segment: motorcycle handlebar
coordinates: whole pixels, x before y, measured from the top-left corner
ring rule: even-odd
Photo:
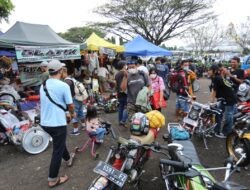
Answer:
[[[160,163],[165,165],[169,165],[175,167],[177,167],[183,170],[186,170],[190,168],[191,166],[188,164],[183,163],[185,162],[176,161],[164,159],[160,159]]]
[[[168,145],[160,145],[157,143],[153,144],[144,144],[140,145],[142,144],[138,145],[134,144],[129,144],[126,146],[130,149],[137,149],[142,147],[146,148],[150,148],[152,151],[156,152],[162,149],[165,150],[169,150],[169,149]]]

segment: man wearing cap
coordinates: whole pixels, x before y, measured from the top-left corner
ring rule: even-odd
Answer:
[[[73,153],[69,154],[66,146],[67,126],[67,120],[69,121],[73,117],[75,117],[73,101],[72,98],[70,88],[67,84],[60,80],[62,75],[62,68],[66,65],[57,60],[53,60],[48,63],[48,69],[50,78],[44,82],[40,89],[41,112],[40,115],[41,119],[40,123],[44,130],[52,137],[53,141],[53,150],[52,157],[50,165],[48,181],[48,187],[54,187],[60,184],[64,183],[68,180],[67,176],[58,177],[59,170],[61,165],[62,158],[67,162],[67,166],[72,166],[73,160],[75,154]]]
[[[48,66],[48,62],[47,61],[43,61],[40,65],[40,70],[41,68],[42,73],[41,77],[42,83],[49,78]]]

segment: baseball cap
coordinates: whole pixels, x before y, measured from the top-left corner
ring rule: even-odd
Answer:
[[[43,61],[40,65],[40,67],[47,67],[48,66],[48,62],[47,61]]]
[[[66,64],[62,63],[58,60],[51,60],[48,64],[48,68],[50,73],[53,73],[58,71],[64,67],[65,65]]]

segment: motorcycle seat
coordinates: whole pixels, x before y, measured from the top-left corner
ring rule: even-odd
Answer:
[[[151,130],[149,130],[148,134],[143,136],[139,136],[131,135],[131,138],[135,140],[139,141],[140,144],[151,144],[153,143],[155,139],[155,135],[153,131]]]
[[[195,148],[193,144],[190,140],[176,140],[172,142],[174,143],[181,144],[183,147],[182,153],[181,153],[178,151],[174,150],[173,152],[176,159],[185,163],[195,165],[201,165],[200,161]]]

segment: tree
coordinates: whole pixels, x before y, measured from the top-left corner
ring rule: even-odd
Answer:
[[[169,39],[177,36],[190,28],[195,27],[214,16],[214,15],[211,9],[215,0],[110,0],[110,2],[103,5],[94,10],[94,12],[110,20],[107,22],[97,23],[93,24],[106,31],[122,37],[126,39],[129,37],[133,37],[138,34],[157,45],[159,45],[163,42]]]
[[[12,4],[11,0],[0,0],[0,22],[1,24],[2,20],[5,20],[7,23],[8,21],[9,16],[14,9],[14,5]]]
[[[218,24],[217,19],[213,19],[209,22],[205,23],[199,27],[190,29],[182,35],[182,39],[183,37],[188,45],[189,49],[190,48],[194,51],[198,53],[201,53],[206,52],[212,50],[221,43],[224,39],[224,32],[222,28]]]
[[[114,36],[112,36],[112,37],[107,39],[107,41],[109,41],[111,43],[115,44],[116,42],[116,40]]]
[[[105,36],[105,33],[95,28],[87,27],[72,27],[74,28],[70,28],[67,32],[63,33],[59,33],[60,36],[65,39],[75,43],[81,43],[85,41],[94,31],[98,36],[103,37]]]
[[[235,41],[243,50],[243,54],[249,54],[250,52],[250,16],[248,16],[245,22],[240,24],[241,25],[235,25],[232,23],[229,24],[228,28],[227,33],[230,39]]]

